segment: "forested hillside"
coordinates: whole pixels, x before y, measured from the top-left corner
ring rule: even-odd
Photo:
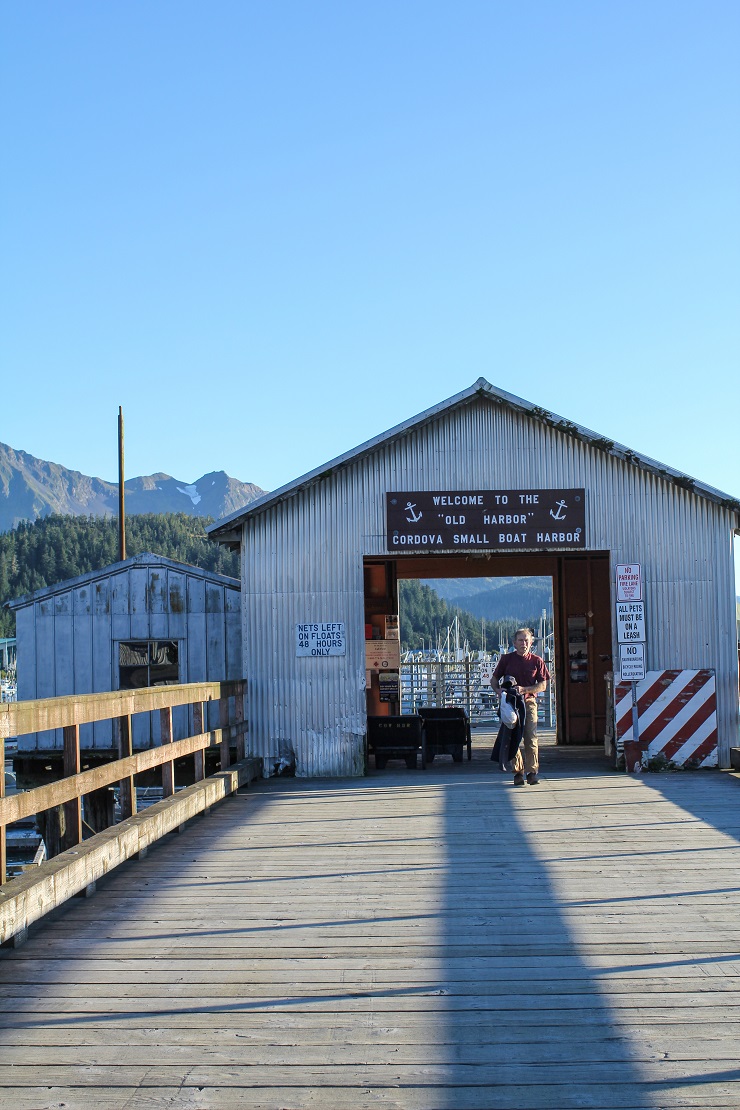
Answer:
[[[118,560],[118,525],[116,520],[87,517],[52,515],[31,523],[22,522],[12,531],[0,534],[0,636],[13,636],[15,632],[15,615],[1,608],[5,601],[106,566]],[[209,540],[204,529],[211,520],[179,514],[142,514],[128,517],[126,524],[127,555],[132,556],[147,551],[234,577],[239,577],[238,554]]]
[[[447,603],[430,587],[416,580],[399,581],[400,629],[402,649],[416,650],[423,648],[436,647],[439,636],[445,648],[447,630],[457,615],[459,619],[459,641],[461,648],[466,640],[471,650],[479,650],[482,646],[483,627],[480,618],[459,607]],[[536,628],[536,613],[522,612],[520,618],[508,617],[497,622],[485,621],[486,646],[489,650],[498,648],[500,635],[507,644],[515,629],[521,625]],[[451,636],[450,647],[455,645]]]
[[[94,570],[98,570],[118,560],[118,532],[116,520],[94,517],[52,515],[31,523],[23,522],[10,532],[0,534],[0,637],[15,635],[15,615],[2,608],[3,602]],[[127,517],[127,556],[135,555],[146,551],[238,578],[239,574],[239,555],[208,539],[204,530],[210,519],[179,514],[143,514]],[[465,609],[445,602],[432,588],[417,581],[402,581],[400,585],[401,638],[404,648],[415,649],[437,645],[438,637],[445,639],[447,629],[458,614],[460,646],[467,641],[472,651],[482,647],[481,619]],[[486,641],[489,648],[497,648],[500,634],[507,640],[519,624],[535,625],[538,605],[530,604],[515,610],[521,615],[494,622],[486,620]]]
[[[543,608],[552,611],[552,578],[543,576],[500,577],[477,579],[430,580],[427,584],[450,604],[464,607],[466,611],[477,617],[496,622],[522,615],[540,614]]]

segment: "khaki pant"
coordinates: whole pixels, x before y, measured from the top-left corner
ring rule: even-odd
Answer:
[[[537,732],[538,712],[536,697],[525,697],[525,705],[526,713],[523,737],[524,747],[524,759],[522,759],[521,747],[517,751],[512,763],[514,774],[523,772],[537,774],[539,769]]]

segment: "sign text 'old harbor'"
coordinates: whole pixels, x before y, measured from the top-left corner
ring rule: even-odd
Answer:
[[[479,550],[515,549],[546,550],[565,548],[585,548],[585,489],[558,490],[507,490],[394,492],[386,494],[387,520],[387,548],[391,551],[450,549]]]

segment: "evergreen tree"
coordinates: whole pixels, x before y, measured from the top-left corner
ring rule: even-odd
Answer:
[[[14,636],[15,632],[15,615],[1,608],[4,602],[85,573],[102,569],[118,560],[118,524],[115,519],[51,515],[33,522],[22,521],[12,532],[0,534],[0,637]],[[204,529],[211,519],[192,517],[186,514],[139,514],[127,518],[127,554],[131,556],[147,551],[208,570],[239,578],[239,555],[208,539]]]
[[[479,618],[459,607],[449,605],[430,587],[416,580],[402,580],[399,584],[400,630],[402,650],[435,649],[439,642],[444,650],[447,646],[447,632],[457,616],[459,632],[459,644],[462,648],[466,640],[470,651],[482,649],[484,628],[487,649],[499,650],[499,639],[507,646],[511,643],[514,630],[521,626],[536,627],[536,618],[531,615],[511,616],[495,622],[487,621],[484,626]],[[452,633],[449,639],[450,648],[455,647]]]

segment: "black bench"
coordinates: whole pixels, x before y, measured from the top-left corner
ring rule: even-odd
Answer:
[[[467,747],[468,760],[472,760],[472,747],[470,721],[464,707],[429,708],[423,707],[417,711],[423,723],[424,739],[423,766],[434,761],[436,754],[450,754],[454,762],[461,763],[463,759],[463,748]]]
[[[417,755],[422,750],[423,736],[421,717],[416,715],[370,716],[367,719],[368,730],[367,735],[368,751],[374,753],[376,769],[383,769],[389,759],[403,759],[409,769],[415,769],[417,765]],[[422,769],[425,764],[422,751]]]

